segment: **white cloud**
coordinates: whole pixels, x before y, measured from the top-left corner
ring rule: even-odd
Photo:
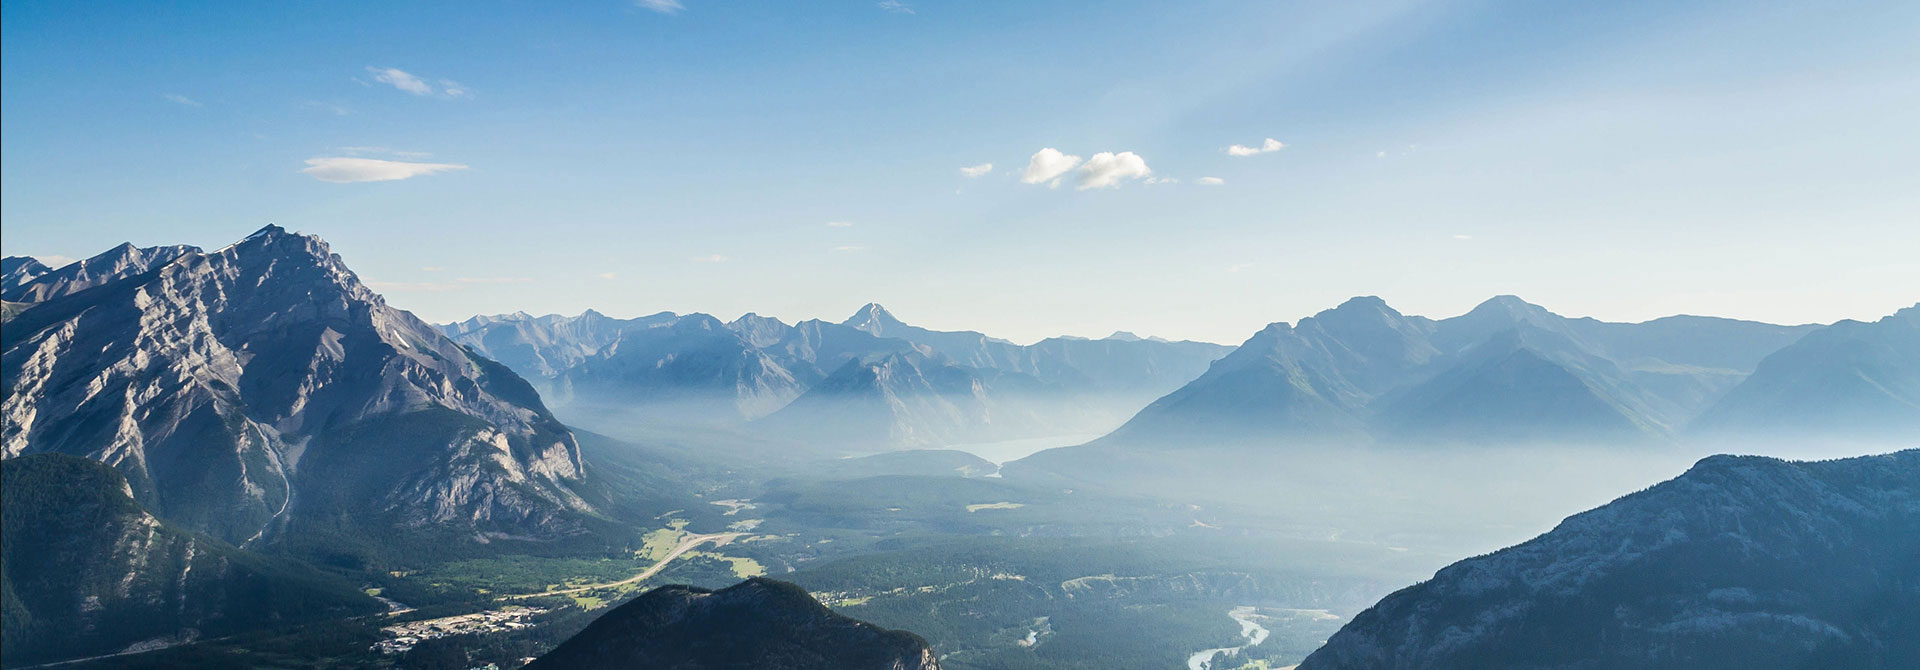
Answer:
[[[1259,147],[1251,147],[1237,144],[1227,147],[1226,152],[1232,156],[1243,157],[1278,151],[1286,147],[1285,144],[1273,138],[1266,138]]]
[[[866,250],[866,247],[862,246],[840,246],[832,248],[832,251],[845,253],[852,252],[858,252]]]
[[[616,273],[612,272],[603,272],[605,273],[600,273],[595,276],[601,279],[606,280],[611,280],[616,278]]]
[[[1451,236],[1457,240],[1471,240],[1473,235],[1462,234],[1458,234]]]
[[[892,13],[913,15],[915,13],[911,6],[899,0],[883,0],[876,5],[883,10]]]
[[[1230,273],[1237,273],[1253,268],[1253,263],[1236,263],[1225,268],[1225,272]]]
[[[854,223],[845,221],[828,221],[826,226],[834,228],[848,228],[853,227]]]
[[[663,14],[676,14],[684,10],[684,6],[677,0],[635,0],[635,4],[640,7]]]
[[[417,76],[396,68],[382,68],[369,66],[365,69],[373,75],[375,81],[388,84],[400,90],[420,96],[432,95],[433,87]]]
[[[435,266],[423,266],[420,271],[429,272],[441,272],[445,271],[445,267]]]
[[[203,107],[203,104],[184,95],[173,93],[168,93],[163,96],[168,101],[185,106],[196,107]]]
[[[456,281],[463,284],[500,284],[531,283],[534,279],[525,277],[461,277],[456,279]]]
[[[463,164],[409,162],[353,157],[317,157],[305,160],[308,167],[300,171],[321,181],[333,183],[346,183],[400,180],[448,171],[469,169]]]
[[[959,168],[959,170],[962,175],[968,178],[977,178],[985,175],[991,172],[994,168],[993,163],[983,163],[977,165]]]
[[[690,260],[694,262],[705,263],[721,263],[729,260],[726,256],[718,254],[712,254],[710,255],[693,257]]]
[[[1110,152],[1101,152],[1089,158],[1079,171],[1076,190],[1084,190],[1098,188],[1116,187],[1127,179],[1143,179],[1150,176],[1151,172],[1143,158],[1130,151],[1117,154]]]
[[[1224,184],[1224,180],[1220,178],[1208,176],[1210,177],[1201,177],[1195,180],[1195,183],[1202,185],[1220,185]]]
[[[1387,156],[1387,151],[1379,151],[1375,153],[1377,158],[1383,158]]]
[[[470,96],[471,92],[463,85],[451,80],[441,79],[439,82],[441,86],[442,95],[449,98],[462,98]]]
[[[1057,187],[1058,183],[1057,179],[1080,163],[1081,157],[1065,154],[1049,146],[1033,154],[1022,176],[1022,182],[1029,184],[1049,183],[1049,187]]]

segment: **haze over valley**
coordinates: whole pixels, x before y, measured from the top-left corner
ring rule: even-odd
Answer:
[[[1464,315],[1439,319],[1405,315],[1371,295],[1259,331],[1237,347],[1136,337],[1054,338],[1023,346],[976,332],[918,329],[873,303],[841,322],[664,314],[634,318],[497,315],[434,326],[388,304],[319,238],[270,225],[222,249],[119,247],[58,269],[9,257],[4,361],[9,530],[9,542],[10,665],[144,649],[171,665],[241,654],[267,662],[423,663],[429,652],[498,659],[546,649],[608,607],[667,579],[720,589],[743,577],[778,576],[767,588],[805,590],[843,614],[926,636],[903,651],[958,668],[1100,661],[1147,668],[1220,656],[1293,664],[1380,596],[1454,560],[1527,540],[1565,517],[1666,478],[1725,445],[1787,458],[1899,450],[1920,425],[1920,304],[1872,322],[1788,326],[1684,315],[1631,325],[1562,316],[1512,296],[1495,296]],[[491,617],[472,632],[422,638],[403,622],[470,615]],[[85,508],[124,510],[69,539],[74,495],[96,496]],[[605,642],[560,654],[685,654]],[[345,626],[324,638],[279,626],[306,620]],[[1175,626],[1170,634],[1117,643],[1115,630]],[[203,620],[132,606],[158,596]],[[216,581],[178,591],[205,560]],[[1913,459],[1896,458],[1886,482],[1908,481]],[[266,657],[243,641],[281,635]],[[664,641],[687,633],[623,633]]]
[[[149,3],[8,0],[0,15],[0,669],[725,670],[1889,670],[1920,667],[1920,148],[1920,3],[1364,3],[595,0],[591,2]]]

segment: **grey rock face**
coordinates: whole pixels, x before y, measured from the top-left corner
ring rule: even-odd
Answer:
[[[102,254],[55,269],[48,269],[17,285],[12,280],[12,272],[0,298],[10,302],[41,302],[102,285],[114,280],[147,272],[186,254],[200,252],[199,248],[183,245],[137,248],[130,244],[123,244]],[[32,271],[31,266],[23,265],[20,269],[23,273]]]
[[[548,413],[531,387],[507,369],[462,348],[411,314],[385,305],[318,239],[271,226],[211,254],[185,250],[168,262],[82,291],[55,295],[7,323],[0,369],[6,391],[4,457],[48,451],[80,455],[113,465],[128,477],[140,501],[169,520],[244,544],[317,518],[381,525],[450,527],[477,536],[553,532],[564,516],[586,507],[568,486],[582,475],[578,448],[571,434]],[[152,259],[120,249],[97,258]]]

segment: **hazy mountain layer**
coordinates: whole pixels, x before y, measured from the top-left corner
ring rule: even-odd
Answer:
[[[5,537],[0,546],[4,576],[4,657],[8,665],[118,652],[136,643],[177,641],[194,637],[218,637],[250,629],[382,611],[383,606],[344,580],[286,560],[260,556],[207,537],[176,529],[156,519],[133,500],[128,482],[114,470],[96,462],[64,455],[44,454],[8,459],[1,466]]]
[[[867,448],[936,445],[989,441],[1045,432],[1047,423],[1034,409],[1044,392],[1033,378],[1015,373],[970,368],[912,351],[875,356],[866,360],[849,361],[794,402],[755,425],[763,431],[792,439]]]
[[[1920,467],[1920,449],[1886,455],[1805,464],[1758,457],[1714,456],[1672,480],[1568,519],[1549,533],[1517,546],[1448,566],[1431,580],[1392,594],[1353,620],[1298,667],[1304,670],[1340,668],[1740,668],[1896,668],[1920,666]]]
[[[1810,334],[1760,361],[1757,369],[1702,416],[1696,427],[1704,435],[1885,442],[1920,445],[1920,304],[1871,323],[1844,321]]]
[[[577,317],[508,315],[474,318],[442,327],[452,338],[501,361],[540,383],[547,398],[575,421],[613,431],[641,422],[653,426],[734,427],[766,416],[752,427],[770,437],[873,448],[909,447],[1108,430],[1151,400],[1200,374],[1228,348],[1204,343],[1114,338],[1099,340],[1057,337],[1026,347],[971,332],[934,331],[904,324],[878,305],[869,305],[842,324],[810,319],[791,325],[751,313],[725,325],[705,314],[667,314],[620,321],[590,311]],[[901,372],[853,380],[875,363]],[[912,378],[984,381],[947,384],[909,382]]]
[[[1400,314],[1375,297],[1359,297],[1291,325],[1272,323],[1189,384],[1156,401],[1103,441],[1152,446],[1246,442],[1509,442],[1522,441],[1644,442],[1668,439],[1751,371],[1759,361],[1812,329],[1699,317],[1670,317],[1637,325],[1566,318],[1508,295],[1490,299],[1464,315],[1438,321]]]
[[[529,670],[578,669],[672,668],[682,670],[718,670],[736,668],[775,670],[934,670],[940,665],[923,639],[909,632],[888,630],[836,614],[798,587],[785,582],[756,578],[716,591],[688,586],[663,586],[605,613],[573,638],[526,666]]]
[[[548,413],[531,387],[503,366],[468,352],[408,313],[390,307],[356,278],[321,240],[270,226],[215,253],[188,252],[149,271],[49,299],[7,322],[0,376],[4,378],[5,457],[50,451],[81,455],[113,465],[129,478],[136,498],[169,521],[240,544],[288,529],[326,530],[346,526],[437,528],[470,540],[570,532],[563,519],[586,507],[568,486],[582,474],[573,436]]]

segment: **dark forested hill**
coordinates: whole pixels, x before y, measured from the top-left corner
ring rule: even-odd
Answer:
[[[1920,668],[1920,449],[1886,455],[1817,462],[1790,462],[1760,457],[1715,456],[1701,461],[1682,476],[1564,521],[1552,531],[1524,544],[1448,566],[1426,582],[1394,593],[1354,619],[1300,666],[1301,670],[1397,668],[1622,668],[1690,670],[1788,668]]]
[[[888,630],[834,613],[795,585],[757,577],[717,591],[687,586],[665,586],[651,591],[604,614],[578,634],[528,666],[528,670],[606,670],[636,668],[672,668],[678,670],[716,670],[742,668],[765,670],[934,670],[940,666],[924,640],[909,632]]]

